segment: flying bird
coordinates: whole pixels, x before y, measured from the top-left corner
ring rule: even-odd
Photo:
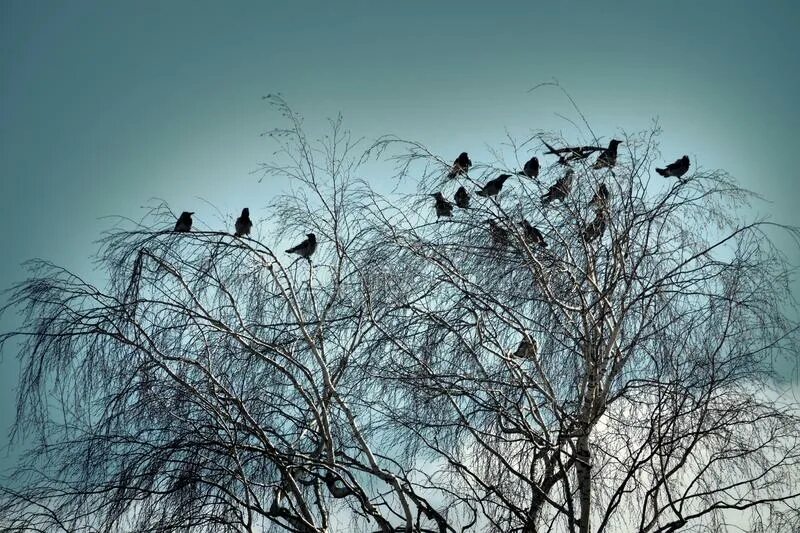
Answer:
[[[568,169],[563,177],[557,180],[556,183],[549,188],[547,193],[541,197],[542,203],[545,205],[555,200],[559,200],[563,201],[571,191],[574,171],[572,169]]]
[[[191,230],[192,222],[192,216],[195,212],[182,212],[178,218],[175,225],[174,232],[188,232]]]
[[[509,235],[507,230],[499,225],[495,220],[491,219],[486,219],[486,221],[489,225],[490,233],[493,245],[500,247],[504,247],[508,245],[509,239]]]
[[[454,199],[457,207],[464,209],[467,209],[469,206],[469,201],[470,197],[466,189],[461,185],[454,196]]]
[[[306,239],[298,245],[287,250],[286,253],[292,254],[296,254],[310,261],[310,257],[315,251],[318,244],[314,233],[308,233]]]
[[[529,243],[538,245],[542,247],[546,247],[548,246],[541,232],[535,227],[530,224],[527,220],[523,219],[521,223],[523,230],[524,239]]]
[[[249,208],[243,208],[241,216],[236,219],[235,224],[235,237],[241,237],[245,235],[249,235],[253,224],[249,216]]]
[[[617,153],[618,145],[622,143],[622,141],[612,139],[607,147],[598,157],[593,167],[594,169],[611,168],[615,166],[617,158]]]
[[[524,336],[513,355],[519,358],[533,359],[537,356],[538,352],[538,343],[534,338],[530,341]]]
[[[496,178],[491,180],[484,185],[481,190],[476,193],[478,196],[487,197],[494,196],[498,194],[502,189],[504,182],[512,175],[508,174],[502,174]]]
[[[673,176],[681,179],[682,176],[688,172],[690,165],[689,156],[685,155],[683,157],[668,165],[664,168],[656,168],[656,172],[665,177]]]
[[[451,217],[453,209],[453,204],[444,198],[441,192],[437,192],[430,195],[435,198],[435,208],[437,219],[441,217]]]
[[[469,169],[472,165],[472,163],[467,153],[468,152],[463,152],[455,159],[453,164],[447,175],[448,179],[452,179],[461,174],[465,174]]]
[[[592,198],[588,205],[591,206],[595,206],[598,208],[603,208],[607,204],[610,194],[608,189],[605,183],[601,183]]]
[[[603,234],[605,230],[606,224],[605,220],[606,216],[604,210],[597,210],[595,218],[587,225],[582,233],[582,239],[586,242],[592,242]]]
[[[537,178],[540,170],[540,166],[538,158],[534,156],[530,159],[524,164],[523,170],[517,173],[519,175],[525,176],[529,178]]]

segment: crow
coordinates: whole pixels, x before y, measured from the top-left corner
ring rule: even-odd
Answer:
[[[556,183],[549,188],[547,193],[541,197],[542,203],[545,205],[555,200],[559,200],[563,201],[571,191],[574,173],[572,169],[568,169],[563,177],[557,180]]]
[[[683,157],[668,165],[664,168],[656,168],[657,173],[664,177],[674,176],[680,179],[689,170],[690,164],[689,156],[685,155]]]
[[[195,212],[182,212],[176,222],[174,230],[176,232],[190,232],[192,224],[192,219],[191,215]]]
[[[498,194],[502,189],[504,182],[512,175],[508,174],[502,174],[494,179],[489,181],[483,186],[481,190],[476,193],[478,196],[487,197],[494,196]]]
[[[461,174],[465,174],[469,169],[472,165],[472,163],[467,153],[468,152],[463,152],[455,159],[453,164],[447,175],[448,179],[452,179]]]
[[[469,201],[470,197],[466,189],[461,185],[454,196],[454,199],[457,207],[464,209],[467,209],[469,206]]]
[[[588,224],[587,225],[582,233],[582,238],[586,243],[591,242],[599,237],[604,233],[606,225],[606,213],[602,210],[597,210],[596,213],[595,219]]]
[[[533,156],[530,160],[528,160],[525,164],[522,171],[521,171],[516,174],[530,178],[537,178],[539,173],[540,165],[537,157]]]
[[[591,206],[595,206],[598,208],[604,208],[608,201],[610,193],[605,183],[601,183],[588,205]]]
[[[249,208],[243,208],[241,216],[236,219],[235,224],[235,237],[241,237],[247,235],[249,235],[253,224],[249,216]]]
[[[310,256],[315,252],[317,245],[315,234],[309,232],[306,239],[298,245],[285,251],[287,253],[292,254],[296,254],[310,261]]]
[[[437,215],[437,219],[441,217],[451,217],[453,209],[453,204],[445,199],[441,192],[437,192],[430,195],[435,198],[435,210]]]
[[[489,225],[490,233],[492,240],[493,245],[500,247],[507,246],[509,241],[509,235],[507,230],[499,225],[495,220],[491,219],[486,219],[486,221]]]
[[[513,355],[519,358],[523,358],[532,359],[536,357],[538,353],[538,343],[534,338],[530,341],[524,336]]]
[[[538,245],[542,247],[546,247],[548,246],[541,232],[535,227],[530,224],[527,220],[523,219],[521,223],[523,230],[524,239],[529,243]]]
[[[609,145],[598,157],[593,167],[595,169],[599,169],[607,167],[611,168],[615,166],[617,158],[617,153],[618,145],[622,143],[622,141],[612,139],[609,144]]]

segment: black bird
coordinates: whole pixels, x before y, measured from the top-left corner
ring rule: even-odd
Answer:
[[[519,358],[523,358],[532,359],[536,357],[538,353],[538,346],[537,342],[534,338],[530,341],[524,336],[513,355]]]
[[[478,196],[487,197],[494,196],[498,194],[502,189],[504,182],[512,175],[508,174],[502,174],[494,179],[489,181],[483,186],[481,190],[476,193]]]
[[[522,171],[517,173],[519,175],[525,176],[529,178],[537,178],[540,170],[540,166],[538,158],[534,156],[529,160],[525,164]]]
[[[571,191],[574,171],[572,169],[568,169],[563,177],[557,180],[556,183],[549,188],[547,193],[541,197],[542,203],[546,205],[554,200],[559,200],[563,201]]]
[[[469,206],[469,201],[470,197],[466,189],[461,185],[454,196],[454,199],[457,207],[464,209],[467,209]]]
[[[241,216],[236,219],[235,224],[235,237],[241,237],[245,235],[249,235],[253,224],[249,216],[249,208],[243,208]]]
[[[468,152],[462,152],[455,160],[450,170],[447,175],[448,179],[453,179],[458,175],[466,173],[472,165],[472,163],[467,153]]]
[[[595,206],[598,208],[604,208],[608,201],[610,193],[605,183],[601,183],[588,205],[591,206]]]
[[[311,233],[307,233],[307,238],[303,242],[296,246],[287,250],[286,249],[286,253],[292,254],[296,254],[310,261],[310,256],[315,252],[317,245],[315,234]]]
[[[195,212],[182,212],[176,222],[174,230],[176,232],[190,232],[192,224],[192,219],[191,215]]]
[[[437,219],[441,217],[451,217],[453,209],[453,204],[444,198],[441,192],[438,192],[430,195],[435,198],[435,210],[437,215]]]
[[[610,142],[608,147],[601,153],[593,166],[594,169],[599,169],[607,167],[611,168],[615,166],[617,158],[617,153],[618,145],[622,143],[622,141],[613,139]]]
[[[690,164],[689,156],[685,155],[683,157],[668,165],[664,168],[656,168],[656,172],[660,174],[661,176],[666,177],[674,176],[680,179],[689,170]]]
[[[548,246],[541,232],[535,227],[530,224],[527,220],[523,219],[521,223],[523,230],[524,239],[529,243],[538,245],[542,247],[546,247]]]
[[[606,225],[606,216],[605,211],[597,209],[595,219],[588,224],[587,225],[582,233],[582,238],[586,243],[591,242],[599,237],[604,233]]]
[[[489,225],[490,233],[492,239],[493,245],[500,247],[504,247],[508,245],[509,239],[509,235],[507,230],[499,225],[495,220],[491,219],[486,219],[486,221]]]

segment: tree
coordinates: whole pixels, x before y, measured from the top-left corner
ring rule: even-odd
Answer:
[[[0,498],[0,511],[9,530],[254,531],[628,531],[723,530],[732,517],[755,531],[790,531],[800,525],[800,417],[797,401],[778,394],[785,383],[774,362],[797,360],[797,334],[788,263],[767,234],[774,223],[742,220],[738,211],[752,196],[721,171],[693,170],[683,181],[652,177],[659,155],[656,130],[624,137],[615,168],[595,170],[587,155],[567,162],[575,177],[565,201],[543,206],[539,198],[568,168],[544,162],[538,180],[512,176],[501,192],[437,222],[429,193],[463,184],[471,191],[501,173],[515,174],[530,155],[513,138],[491,164],[476,164],[454,181],[444,181],[451,163],[417,143],[387,137],[365,147],[334,119],[328,136],[314,143],[305,136],[301,119],[279,99],[273,99],[290,126],[269,133],[280,148],[264,175],[288,177],[291,191],[273,203],[275,235],[240,239],[224,231],[169,232],[175,216],[161,205],[141,222],[106,234],[97,257],[109,280],[103,290],[47,262],[34,262],[30,279],[14,288],[7,307],[25,310],[22,328],[0,338],[3,345],[20,338],[21,376],[16,432],[40,438]],[[314,232],[320,244],[311,261],[288,259],[268,244]],[[386,194],[360,176],[381,161],[393,163],[397,190]],[[587,205],[602,181],[611,194],[603,209]],[[541,229],[548,247],[530,241],[522,219]],[[581,238],[600,215],[604,223],[597,239]],[[550,146],[571,144],[552,135],[542,139]],[[408,194],[413,175],[420,194]]]

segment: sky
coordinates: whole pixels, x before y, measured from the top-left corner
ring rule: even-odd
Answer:
[[[197,225],[215,223],[206,201],[233,217],[246,204],[256,218],[282,186],[278,179],[260,181],[254,171],[272,152],[260,132],[282,125],[260,97],[279,91],[313,128],[340,112],[355,135],[373,138],[389,133],[423,142],[446,159],[466,149],[474,160],[489,157],[486,145],[501,142],[506,129],[523,137],[531,128],[574,134],[574,128],[557,114],[576,116],[568,100],[555,88],[528,89],[555,78],[573,96],[595,131],[606,140],[622,131],[639,132],[659,120],[665,163],[687,152],[701,167],[726,169],[744,185],[767,198],[752,213],[783,223],[800,225],[796,203],[800,193],[796,159],[800,113],[800,3],[789,1],[746,2],[737,0],[492,2],[309,2],[97,1],[1,0],[0,17],[0,291],[25,278],[24,260],[41,257],[102,282],[91,261],[97,238],[114,223],[107,216],[141,217],[154,198],[165,199],[175,211],[194,210]],[[0,446],[13,419],[19,363],[8,349],[0,355]],[[16,316],[0,318],[0,332],[15,327]],[[14,458],[0,448],[0,470]],[[797,266],[800,259],[796,249],[786,251]]]

